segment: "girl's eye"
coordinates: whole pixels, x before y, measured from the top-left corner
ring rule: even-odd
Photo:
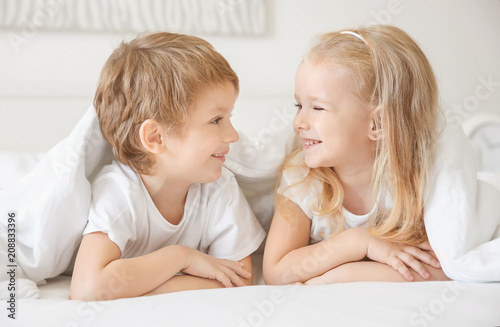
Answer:
[[[210,122],[212,124],[218,124],[222,119],[222,117],[219,117],[215,119]]]
[[[314,110],[320,111],[325,110],[324,108],[320,107],[313,107],[313,111]]]
[[[294,105],[298,110],[302,109],[302,105],[300,104],[294,104]]]

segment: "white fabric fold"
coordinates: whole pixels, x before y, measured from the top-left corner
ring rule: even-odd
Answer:
[[[0,190],[0,213],[3,218],[10,212],[16,212],[16,263],[24,273],[26,278],[36,283],[58,275],[65,271],[80,243],[83,229],[87,222],[91,195],[90,184],[93,177],[113,157],[111,148],[107,145],[101,133],[94,108],[91,107],[73,129],[69,136],[56,145],[47,153],[33,170],[14,186]],[[7,218],[0,220],[0,240],[6,245]],[[0,284],[6,283],[5,274],[1,274]]]
[[[444,132],[437,146],[433,172],[431,176],[427,201],[425,208],[425,225],[430,243],[438,258],[446,275],[455,280],[474,282],[500,281],[500,238],[494,238],[494,233],[500,223],[500,192],[488,182],[478,179],[478,168],[475,153],[470,141],[465,135],[461,127],[450,126]]]

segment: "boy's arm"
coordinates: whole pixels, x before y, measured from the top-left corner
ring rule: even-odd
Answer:
[[[396,282],[405,282],[408,280],[390,266],[378,262],[368,261],[361,261],[359,262],[355,262],[347,263],[332,269],[320,276],[311,279],[305,282],[306,285],[320,285],[336,283],[367,281]],[[430,277],[426,279],[423,278],[411,268],[410,271],[415,281],[425,281],[450,280],[444,273],[442,269],[423,264],[430,273]]]
[[[222,288],[225,286],[216,280],[208,279],[190,275],[176,275],[171,278],[161,285],[145,295],[153,295],[188,290],[207,289],[218,288]],[[243,263],[243,267],[252,274],[252,266],[251,257],[249,256],[239,261],[241,263]],[[252,276],[245,279],[243,277],[242,279],[245,285],[253,285]]]
[[[238,262],[242,264],[244,269],[248,271],[250,274],[248,278],[242,278],[242,280],[246,286],[254,285],[253,284],[253,269],[251,257],[250,255],[239,261]]]
[[[117,245],[108,238],[107,234],[96,232],[84,236],[78,253],[71,285],[71,298],[82,300],[105,300],[128,297],[140,296],[146,294],[174,276],[181,270],[189,274],[219,281],[223,286],[230,286],[234,284],[240,286],[244,284],[240,277],[248,278],[249,274],[238,262],[213,258],[198,251],[179,245],[168,246],[148,254],[134,258],[120,259],[121,253]]]

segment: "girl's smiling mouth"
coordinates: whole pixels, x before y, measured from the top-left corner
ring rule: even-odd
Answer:
[[[316,145],[321,143],[323,142],[319,140],[309,139],[303,139],[303,147],[304,149],[308,149],[315,146]]]

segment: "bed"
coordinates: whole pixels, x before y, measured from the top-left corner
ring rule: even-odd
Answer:
[[[498,326],[500,322],[500,284],[474,284],[455,282],[395,283],[377,283],[369,282],[320,286],[265,286],[258,272],[257,281],[258,285],[242,288],[190,291],[139,298],[124,299],[105,302],[84,302],[68,300],[70,277],[62,276],[49,280],[46,285],[40,287],[40,299],[25,299],[18,302],[18,318],[15,325],[10,321],[8,325],[23,326],[62,326],[66,327],[87,326],[233,326],[237,327],[258,326],[401,326]],[[255,256],[257,262],[261,256]]]
[[[249,202],[264,228],[268,230],[272,212],[272,193],[276,171],[283,156],[294,145],[290,137],[290,123],[294,115],[293,84],[294,72],[310,38],[318,33],[368,23],[390,23],[402,27],[416,37],[428,54],[439,78],[445,106],[460,109],[447,111],[451,123],[461,125],[475,146],[480,165],[479,177],[500,188],[500,123],[498,81],[498,42],[490,42],[498,37],[498,1],[468,2],[422,0],[418,2],[374,0],[343,1],[235,0],[210,0],[217,10],[208,10],[216,16],[200,20],[197,16],[210,1],[173,1],[163,2],[178,7],[182,14],[195,13],[187,21],[188,31],[207,38],[226,57],[241,78],[241,93],[232,116],[235,127],[245,135],[240,140],[249,163],[260,153],[265,160],[260,165],[232,167]],[[90,326],[211,326],[251,327],[268,326],[500,326],[500,282],[466,282],[460,281],[409,283],[362,282],[321,286],[265,286],[262,274],[262,247],[252,256],[255,286],[210,290],[189,291],[145,297],[96,302],[70,301],[71,262],[54,262],[70,268],[49,278],[42,278],[37,285],[21,275],[16,276],[17,295],[14,303],[2,298],[0,309],[0,326],[56,326],[67,327]],[[72,1],[44,2],[47,7],[36,7],[40,1],[26,0],[13,2],[0,0],[2,5],[19,3],[20,15],[11,10],[0,16],[1,51],[0,59],[11,64],[3,66],[0,84],[0,189],[15,185],[45,157],[47,150],[68,134],[85,113],[90,103],[99,69],[125,33],[142,31],[145,19],[161,1],[143,1],[145,13],[133,0],[119,4],[115,1],[85,2]],[[6,254],[0,246],[0,294],[7,291],[10,269]],[[120,25],[120,15],[134,15],[134,31],[108,31]],[[75,21],[46,18],[62,9],[76,12]],[[199,21],[213,23],[225,18],[229,20],[213,36]],[[115,13],[113,25],[100,12],[114,5],[122,6]],[[25,24],[24,16],[41,19],[34,30]],[[168,24],[178,22],[175,15],[163,20]],[[51,269],[52,264],[44,260],[39,265]],[[48,243],[54,239],[42,238],[33,242]],[[259,173],[245,178],[247,170]],[[152,26],[161,29],[173,26]],[[485,58],[477,60],[477,53]]]
[[[69,301],[71,271],[38,283],[38,290],[29,294],[30,286],[22,284],[24,280],[18,280],[18,287],[26,296],[16,299],[15,321],[9,317],[9,303],[4,301],[4,309],[0,319],[2,326],[134,326],[138,325],[151,326],[159,325],[178,326],[316,326],[325,325],[358,326],[362,325],[381,326],[500,326],[500,283],[470,283],[454,281],[444,282],[398,283],[363,282],[322,286],[275,286],[265,285],[262,275],[262,247],[252,257],[254,268],[254,287],[191,291],[145,297],[96,302]],[[493,139],[498,140],[500,125],[500,116],[478,115],[464,122],[464,129],[474,142],[483,167],[491,167],[497,156],[498,146],[491,146]],[[262,172],[261,179],[239,181],[263,226],[267,229],[272,211],[272,184],[269,177],[273,170]],[[5,186],[12,185],[35,166],[43,157],[44,153],[22,153],[0,152],[0,182]],[[283,125],[292,118],[287,108],[282,108],[280,113],[270,110],[267,118],[253,124],[253,128],[245,131],[249,136],[244,142],[260,141],[264,149],[269,142],[288,138],[289,132],[284,128],[277,128],[278,124],[272,122],[273,118],[282,119]],[[480,173],[493,184],[498,182],[498,172],[491,169]],[[256,100],[249,99],[248,106],[254,106]],[[285,99],[275,99],[276,103],[284,103]],[[489,144],[483,144],[487,136]],[[257,145],[255,151],[262,151]]]

